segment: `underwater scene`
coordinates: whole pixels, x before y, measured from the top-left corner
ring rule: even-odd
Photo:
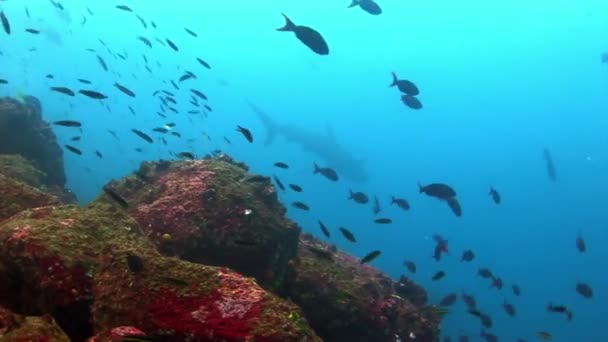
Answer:
[[[603,264],[608,257],[608,212],[605,207],[608,185],[608,0],[414,1],[401,0],[185,1],[0,0],[0,341],[82,341],[441,342],[505,341],[608,342],[608,272]]]

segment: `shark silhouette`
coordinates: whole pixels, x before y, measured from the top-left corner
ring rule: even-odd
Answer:
[[[341,177],[357,183],[362,183],[368,181],[368,175],[364,165],[364,160],[355,158],[348,149],[338,143],[329,124],[325,134],[308,130],[297,126],[278,123],[256,105],[249,101],[247,101],[249,105],[264,125],[267,132],[265,143],[267,145],[272,143],[277,136],[282,136],[288,141],[299,145],[305,150],[317,155],[324,162],[320,166],[333,168]],[[314,170],[311,165],[311,172]]]

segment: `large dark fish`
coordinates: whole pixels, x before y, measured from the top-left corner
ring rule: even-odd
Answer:
[[[492,199],[496,204],[500,204],[501,202],[501,197],[500,195],[495,188],[491,187],[490,188],[489,195],[490,195]]]
[[[314,167],[313,174],[317,174],[318,173],[322,175],[326,178],[332,181],[338,181],[339,178],[335,170],[325,167],[324,168],[320,167],[315,163],[313,163]]]
[[[462,210],[461,206],[459,202],[456,198],[448,198],[446,201],[446,202],[452,211],[457,217],[461,217],[462,215]]]
[[[240,132],[246,139],[248,142],[252,143],[253,141],[253,137],[251,132],[246,128],[239,126],[238,125],[236,131]]]
[[[75,92],[70,89],[65,87],[51,87],[50,89],[53,91],[58,92],[65,95],[71,96],[75,96]]]
[[[589,299],[593,297],[593,292],[591,288],[588,284],[584,283],[577,283],[576,287],[576,291],[582,296],[585,298]]]
[[[149,143],[153,143],[153,139],[149,136],[141,131],[136,129],[134,129],[130,130],[142,139]]]
[[[135,93],[133,92],[129,89],[124,86],[121,85],[117,83],[115,83],[114,86],[120,90],[122,92],[127,95],[131,97],[136,97]]]
[[[378,15],[382,13],[382,10],[379,5],[375,2],[371,0],[352,0],[352,3],[349,5],[349,9],[353,7],[358,6],[363,10],[368,13],[374,15]]]
[[[292,205],[293,207],[301,210],[308,211],[310,210],[309,206],[302,202],[296,201],[297,202],[293,202]]]
[[[56,125],[68,127],[81,127],[81,123],[77,121],[69,120],[61,120],[53,122],[54,125]]]
[[[433,275],[431,279],[434,281],[437,281],[441,279],[445,276],[445,272],[443,271],[438,271]]]
[[[343,227],[340,227],[339,230],[344,237],[344,238],[350,242],[355,243],[356,241],[354,234],[347,229]]]
[[[543,151],[543,157],[545,161],[548,176],[551,181],[556,181],[556,171],[554,163],[550,151],[546,147]]]
[[[365,193],[361,192],[354,192],[351,190],[349,190],[349,195],[348,199],[351,200],[355,201],[357,203],[362,204],[366,204],[369,202],[369,198],[368,197]]]
[[[419,99],[413,96],[406,94],[405,94],[401,96],[401,98],[402,102],[408,107],[412,109],[417,110],[422,109],[423,105]]]
[[[399,90],[403,93],[411,96],[415,96],[419,95],[419,90],[417,86],[412,82],[408,80],[399,80],[395,72],[391,72],[393,80],[389,87],[392,87],[397,86]]]
[[[441,299],[439,303],[439,306],[450,306],[454,304],[457,300],[458,299],[458,295],[455,293],[450,293]]]
[[[95,99],[106,99],[107,97],[107,96],[103,94],[96,91],[90,90],[80,90],[79,93],[88,97]]]
[[[5,15],[3,11],[0,11],[0,19],[5,32],[10,35],[11,31],[10,24],[7,17]]]
[[[393,196],[391,196],[391,205],[395,204],[401,209],[406,211],[410,209],[410,206],[407,200],[401,198],[397,198]]]
[[[381,253],[382,252],[378,250],[374,250],[365,255],[360,261],[360,264],[363,264],[368,263],[372,261],[378,257]]]
[[[300,26],[295,24],[284,14],[282,14],[285,19],[286,23],[283,27],[277,29],[278,31],[289,32],[294,32],[297,38],[304,44],[317,54],[322,55],[329,55],[329,48],[326,42],[320,33],[313,29],[309,27],[305,26]]]
[[[419,183],[419,192],[424,193],[429,196],[434,197],[445,200],[452,198],[456,196],[456,192],[449,186],[445,184],[439,183],[432,183],[424,186]]]

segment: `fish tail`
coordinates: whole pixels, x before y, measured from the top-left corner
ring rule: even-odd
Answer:
[[[396,201],[395,202],[395,197],[393,196],[391,196],[391,205],[393,205]]]
[[[296,26],[283,12],[282,14],[286,21],[284,26],[280,28],[277,28],[277,31],[294,31],[294,30]]]
[[[398,79],[396,74],[395,72],[391,72],[392,77],[393,79],[391,84],[389,84],[389,87],[393,87],[397,85],[397,83]]]
[[[419,193],[423,193],[424,191],[423,192],[423,187],[421,183],[419,182],[418,181]]]
[[[319,166],[315,163],[313,161],[314,171],[313,169],[313,174],[316,174],[320,172],[320,170]]]
[[[352,0],[351,4],[347,7],[350,8],[360,5],[360,0]]]

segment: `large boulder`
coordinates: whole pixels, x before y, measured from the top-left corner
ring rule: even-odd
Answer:
[[[279,202],[275,190],[268,177],[248,174],[246,168],[234,162],[224,154],[213,158],[191,161],[144,163],[136,174],[111,183],[107,186],[130,204],[130,212],[160,251],[166,255],[174,255],[186,260],[204,264],[230,267],[247,276],[255,277],[262,286],[273,291],[280,291],[289,260],[295,256],[300,229],[295,223],[285,218],[285,209]],[[110,196],[103,196],[97,201],[111,201]]]
[[[17,180],[8,177],[1,173],[0,174],[0,221],[8,218],[26,209],[59,204],[62,203],[58,198]]]
[[[326,342],[337,341],[393,342],[397,340],[434,341],[438,339],[440,316],[433,307],[424,306],[425,290],[412,283],[396,282],[376,269],[366,264],[361,264],[359,260],[306,234],[300,237],[297,259],[290,263],[290,270],[287,285],[287,296],[302,308],[310,324],[320,337]]]
[[[24,316],[14,313],[8,309],[0,306],[0,341],[4,341],[8,342],[15,341],[40,341],[69,342],[69,337],[63,332],[50,315],[38,316]]]
[[[0,99],[0,154],[18,154],[33,163],[36,168],[44,173],[44,183],[49,187],[55,186],[60,188],[64,187],[66,180],[63,161],[63,151],[57,143],[56,138],[49,124],[42,119],[42,111],[40,103],[36,98],[27,95],[22,102],[6,97]]]
[[[189,338],[208,341],[282,341],[319,340],[309,327],[299,308],[266,292],[252,279],[244,277],[227,269],[195,264],[173,258],[161,256],[133,219],[118,206],[99,203],[83,208],[72,206],[43,207],[24,211],[0,223],[0,304],[21,314],[34,315],[51,314],[72,340],[83,340],[92,335],[109,336],[116,326],[136,326],[150,336],[170,332],[168,339],[177,341]]]

